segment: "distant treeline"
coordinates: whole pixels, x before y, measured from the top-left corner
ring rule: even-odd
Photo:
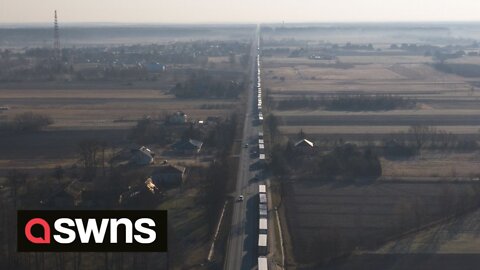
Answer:
[[[39,131],[54,123],[53,119],[49,116],[41,114],[37,114],[32,112],[26,112],[19,114],[15,115],[13,119],[4,123],[0,124],[0,130],[12,132],[26,133]]]
[[[432,65],[436,70],[447,73],[454,74],[464,77],[480,77],[480,65],[474,64],[462,64],[442,63],[437,63]]]
[[[416,155],[423,149],[428,149],[446,151],[458,151],[467,152],[479,150],[479,143],[474,139],[468,139],[462,138],[450,132],[430,126],[417,125],[415,126],[411,126],[407,132],[403,133],[392,134],[383,141],[383,152],[386,157],[393,158],[408,158]]]
[[[276,109],[281,110],[309,109],[313,110],[321,108],[332,111],[376,111],[400,109],[411,108],[415,106],[415,102],[413,100],[391,95],[339,95],[321,98],[305,97],[278,101],[276,104]]]
[[[171,93],[175,95],[178,98],[236,98],[242,92],[245,87],[243,81],[241,82],[219,78],[213,76],[203,72],[201,73],[195,73],[191,74],[189,78],[184,82],[178,83],[171,89]]]

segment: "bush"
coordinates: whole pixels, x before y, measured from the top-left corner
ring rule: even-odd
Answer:
[[[35,114],[31,112],[27,112],[15,116],[11,124],[11,128],[15,131],[20,132],[31,132],[38,131],[52,124],[53,124],[53,120],[48,116],[40,114]]]
[[[178,98],[212,98],[210,97],[219,98],[236,98],[243,91],[244,87],[244,83],[235,81],[216,78],[205,73],[194,73],[186,81],[182,83],[178,83],[171,89],[171,93],[173,94]]]
[[[356,145],[352,144],[346,144],[335,148],[332,152],[331,152],[321,158],[319,162],[317,175],[321,175],[328,180],[332,178],[342,180],[352,180],[364,178],[376,179],[381,176],[382,170],[380,161],[377,155],[369,148],[364,151],[360,151]]]
[[[404,144],[406,143],[401,143],[395,140],[391,140],[384,143],[384,154],[386,157],[393,158],[406,158],[414,156],[417,154],[417,150],[415,147]]]
[[[472,78],[480,76],[480,65],[472,64],[459,64],[441,63],[437,63],[432,65],[434,68],[438,70],[446,73],[455,74],[464,77]]]
[[[477,141],[473,140],[462,140],[457,142],[456,149],[462,151],[474,151],[478,149],[478,145]]]

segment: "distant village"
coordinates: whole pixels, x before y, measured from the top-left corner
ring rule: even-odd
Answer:
[[[129,147],[113,150],[109,160],[104,159],[100,152],[106,150],[101,148],[102,142],[86,142],[85,151],[91,153],[96,151],[96,160],[93,161],[95,173],[90,176],[88,165],[84,165],[83,172],[70,177],[70,181],[61,185],[53,192],[40,201],[41,206],[47,208],[69,208],[76,207],[84,209],[109,207],[134,208],[150,207],[161,202],[166,191],[182,187],[187,179],[198,177],[198,171],[214,162],[216,155],[223,148],[217,148],[212,144],[212,138],[206,147],[202,139],[208,136],[216,136],[222,132],[221,128],[228,120],[217,117],[208,117],[204,120],[196,121],[190,120],[186,113],[179,111],[166,116],[166,120],[162,124],[147,117],[143,120],[158,125],[166,126],[175,133],[170,135],[176,138],[170,143],[163,145],[152,143],[143,145],[133,142]],[[75,164],[75,169],[70,169],[57,168],[54,174],[60,174],[58,178],[67,178],[67,171],[78,170]],[[110,173],[98,172],[107,162],[110,167]],[[124,183],[122,175],[129,175]],[[193,173],[196,177],[189,174],[193,171],[197,171]],[[110,179],[106,185],[106,178]],[[121,186],[122,180],[125,185]]]

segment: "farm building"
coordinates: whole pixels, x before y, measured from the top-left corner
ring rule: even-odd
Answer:
[[[144,146],[141,147],[132,151],[133,153],[132,157],[131,158],[131,162],[138,165],[149,165],[153,163],[154,163],[154,161],[155,153],[148,148]]]
[[[145,182],[140,185],[132,187],[129,187],[129,189],[121,194],[120,194],[118,202],[121,205],[127,206],[131,206],[150,205],[154,201],[155,197],[159,195],[159,190],[153,182],[152,178],[148,178]]]
[[[156,73],[162,72],[166,70],[166,66],[157,62],[151,62],[153,63],[144,64],[144,66],[147,71],[147,72]]]
[[[172,164],[168,164],[160,166],[153,171],[152,176],[153,183],[157,186],[177,186],[182,184],[185,178],[186,174],[186,169],[185,167],[170,165]]]
[[[312,154],[315,150],[315,148],[314,143],[306,139],[302,139],[294,144],[294,149],[297,153],[308,154]]]
[[[202,147],[203,143],[199,141],[191,139],[185,139],[178,141],[171,146],[173,150],[179,153],[188,154],[192,154],[199,153]]]
[[[312,148],[314,147],[314,143],[306,139],[303,139],[299,141],[294,144],[295,147],[298,148]]]
[[[188,122],[188,118],[187,114],[181,111],[178,111],[168,117],[168,123],[173,124],[184,124]]]

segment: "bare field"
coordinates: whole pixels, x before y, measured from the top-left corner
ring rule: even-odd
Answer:
[[[480,254],[480,234],[477,232],[480,231],[480,210],[446,224],[442,224],[416,234],[410,235],[399,240],[390,242],[376,250],[367,253],[382,254]]]
[[[102,139],[109,142],[113,145],[124,145],[128,143],[127,136],[130,128],[135,125],[136,121],[147,115],[153,117],[163,117],[168,113],[183,111],[188,115],[190,120],[202,120],[210,116],[226,117],[239,102],[235,100],[207,99],[191,100],[178,99],[159,90],[134,89],[130,90],[118,89],[104,89],[98,90],[88,89],[48,90],[26,89],[20,90],[0,90],[0,105],[9,107],[8,111],[0,112],[3,121],[11,119],[16,115],[25,112],[32,112],[48,115],[54,120],[54,124],[42,132],[31,134],[3,134],[0,143],[0,175],[4,174],[6,170],[18,168],[33,174],[49,171],[57,165],[70,166],[77,160],[78,144],[83,139]]]
[[[280,126],[279,130],[284,134],[288,136],[298,134],[302,130],[306,133],[314,137],[319,135],[326,134],[372,134],[385,135],[393,133],[408,132],[410,126],[370,126],[366,125],[360,126],[361,125],[338,126],[333,125],[323,126],[302,126],[301,127],[293,126]],[[479,132],[480,126],[435,126],[440,130],[442,130],[454,134],[474,134]]]
[[[295,141],[301,131],[323,149],[331,150],[332,142],[342,139],[347,142],[378,145],[392,133],[407,132],[412,125],[424,125],[455,134],[459,140],[480,140],[480,101],[479,78],[448,74],[437,70],[432,64],[439,62],[437,56],[431,58],[432,51],[420,49],[423,45],[442,46],[447,39],[426,38],[434,32],[436,37],[448,33],[441,29],[399,31],[395,36],[379,32],[354,35],[347,30],[343,36],[320,27],[318,32],[312,31],[311,35],[291,33],[290,38],[305,39],[306,46],[295,40],[291,41],[285,36],[270,33],[272,50],[275,41],[280,45],[283,38],[292,44],[299,44],[289,56],[283,51],[270,50],[273,56],[263,57],[262,88],[267,90],[267,108],[278,118],[279,132]],[[286,243],[293,251],[289,258],[298,269],[457,269],[459,265],[478,265],[479,243],[478,222],[479,212],[451,223],[432,228],[428,225],[445,222],[446,218],[475,210],[479,200],[480,153],[473,149],[467,152],[422,150],[419,155],[408,159],[380,159],[383,174],[376,182],[347,184],[343,183],[315,183],[315,179],[307,180],[291,180],[286,189],[285,210],[291,243]],[[313,104],[305,100],[313,109],[279,110],[288,107],[296,108],[303,102],[279,103],[293,99],[310,98],[321,99],[347,95],[392,95],[415,101],[415,108],[380,111],[327,111],[320,102]],[[455,59],[446,59],[446,63],[480,64],[480,56],[463,56]],[[333,60],[311,60],[310,56],[333,56]],[[403,48],[390,49],[393,44]],[[336,257],[326,265],[321,263]],[[410,39],[415,46],[407,45]],[[365,50],[367,43],[372,49]],[[352,97],[351,104],[356,105]],[[409,231],[409,236],[403,237]]]
[[[404,126],[419,125],[442,126],[463,126],[467,125],[476,126],[480,126],[480,118],[476,115],[446,115],[442,114],[436,115],[423,115],[419,116],[414,114],[409,115],[330,115],[288,116],[280,117],[280,120],[283,125],[292,126],[310,126],[314,125],[323,126],[349,126],[353,125],[380,126]]]
[[[155,90],[102,90],[98,91],[90,90],[0,90],[0,105],[9,106],[9,110],[1,114],[11,118],[16,114],[29,111],[50,115],[56,123],[51,128],[72,129],[94,129],[127,128],[135,124],[135,121],[146,115],[156,117],[163,113],[170,113],[181,110],[190,115],[192,119],[200,120],[209,116],[227,116],[229,109],[202,109],[202,105],[222,105],[226,107],[234,105],[236,101],[228,100],[186,100],[178,99],[161,91]]]
[[[394,161],[381,158],[382,168],[382,176],[385,177],[399,178],[432,177],[432,178],[455,179],[459,178],[464,179],[471,179],[480,177],[480,158],[479,153],[440,153],[424,151],[420,156],[406,160],[396,160]]]
[[[446,189],[457,197],[473,188],[470,184],[458,184],[382,183],[366,185],[346,185],[303,183],[292,184],[291,190],[288,194],[288,204],[287,217],[289,225],[289,231],[295,232],[292,236],[294,250],[297,260],[305,262],[318,259],[319,254],[313,250],[319,251],[327,248],[329,238],[340,246],[351,244],[365,246],[377,244],[403,230],[407,228],[409,224],[404,224],[414,213],[407,209],[410,204],[421,212],[426,222],[434,220],[442,215],[442,208],[441,199]]]

